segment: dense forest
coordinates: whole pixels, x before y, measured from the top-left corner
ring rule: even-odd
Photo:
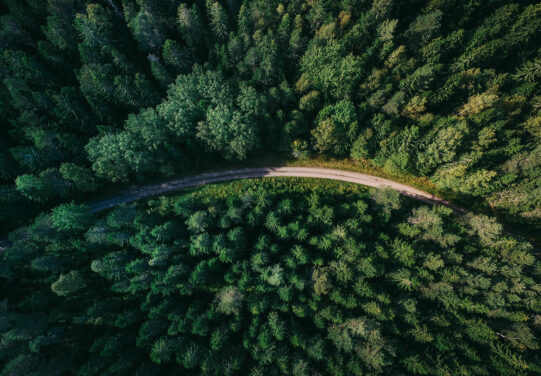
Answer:
[[[483,201],[512,221],[538,230],[541,216],[541,104],[539,84],[541,73],[541,3],[527,0],[452,1],[448,0],[283,0],[205,0],[5,0],[0,3],[0,192],[2,225],[11,228],[64,201],[82,198],[104,186],[176,174],[216,160],[239,161],[265,155],[280,155],[286,158],[308,158],[319,155],[368,160],[395,175],[426,176],[441,190],[465,202]]]
[[[94,216],[82,205],[64,204],[10,235],[13,244],[0,261],[0,281],[9,298],[0,305],[0,364],[5,363],[2,375],[287,375],[302,376],[325,375],[532,375],[541,373],[541,262],[529,254],[530,246],[503,234],[497,222],[479,214],[453,218],[448,208],[422,206],[413,201],[401,199],[396,191],[372,190],[344,183],[279,179],[211,186],[189,193],[115,208],[105,215]]]
[[[337,375],[541,375],[541,262],[538,249],[506,232],[489,213],[535,240],[541,231],[541,2],[532,0],[0,0],[0,376],[99,375]],[[423,181],[435,193],[455,204],[475,210],[460,217],[449,208],[423,205],[387,189],[373,190],[344,183],[302,179],[250,181],[214,185],[92,213],[86,204],[124,188],[225,167],[258,166],[267,161],[315,165],[321,160],[367,167],[397,181]]]

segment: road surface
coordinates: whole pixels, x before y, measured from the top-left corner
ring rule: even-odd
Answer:
[[[163,183],[127,189],[110,198],[89,204],[91,212],[99,212],[124,203],[132,202],[137,200],[191,187],[214,183],[243,179],[269,177],[287,177],[318,178],[343,181],[378,188],[389,188],[395,190],[404,195],[431,204],[439,204],[452,208],[455,212],[463,214],[467,211],[431,194],[404,184],[366,174],[341,170],[322,168],[300,167],[270,167],[266,168],[251,168],[217,172],[170,180]]]

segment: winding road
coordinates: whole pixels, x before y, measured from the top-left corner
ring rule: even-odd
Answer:
[[[110,198],[89,204],[90,212],[99,212],[123,203],[133,202],[137,200],[191,187],[234,180],[243,179],[269,177],[290,177],[313,178],[336,180],[380,188],[389,188],[395,190],[404,195],[427,203],[444,205],[451,208],[456,212],[462,214],[467,213],[467,211],[431,194],[415,188],[383,178],[366,174],[336,169],[303,167],[269,167],[265,168],[252,168],[223,171],[170,180],[163,183],[156,184],[124,190]]]

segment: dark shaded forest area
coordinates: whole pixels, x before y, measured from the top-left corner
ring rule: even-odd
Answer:
[[[451,192],[462,201],[484,200],[513,222],[539,227],[541,213],[539,79],[541,74],[540,48],[541,4],[528,1],[442,1],[342,0],[241,1],[113,0],[4,0],[0,6],[0,116],[2,123],[0,138],[0,221],[11,229],[45,209],[67,200],[82,198],[106,184],[172,175],[195,167],[203,160],[244,160],[267,154],[305,159],[320,154],[342,158],[367,159],[392,173],[429,177],[440,190]]]
[[[530,246],[502,234],[500,225],[485,216],[452,217],[448,208],[421,206],[394,191],[376,190],[369,195],[364,188],[343,183],[293,179],[236,183],[206,187],[192,193],[115,208],[105,216],[95,217],[84,207],[67,203],[12,234],[13,245],[0,263],[0,280],[10,299],[0,306],[0,362],[7,362],[2,375],[292,375],[296,376],[401,374],[432,375],[532,375],[541,373],[540,343],[541,319],[541,263],[529,253]]]

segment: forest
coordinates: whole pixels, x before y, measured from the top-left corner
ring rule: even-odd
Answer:
[[[279,179],[211,185],[188,193],[118,207],[99,217],[77,204],[64,204],[12,234],[13,246],[5,252],[0,277],[9,298],[0,307],[0,362],[6,362],[2,375],[282,375],[296,376],[405,374],[426,375],[532,375],[541,373],[540,333],[541,329],[541,262],[530,254],[530,246],[503,234],[499,224],[484,215],[452,216],[449,208],[423,206],[390,190],[372,190],[344,183]]]
[[[11,230],[60,203],[80,199],[116,184],[175,175],[225,160],[234,163],[267,155],[308,159],[318,155],[369,161],[393,175],[426,176],[441,191],[465,203],[484,201],[494,213],[533,232],[541,230],[541,128],[539,83],[541,75],[541,3],[527,0],[452,1],[448,0],[283,0],[223,1],[201,0],[3,0],[0,5],[0,129],[0,175],[1,225]]]
[[[541,45],[541,2],[533,0],[0,0],[0,375],[297,375],[541,375]],[[295,162],[317,167],[320,161],[337,161],[347,167],[368,166],[375,175],[402,182],[423,181],[422,188],[471,211],[460,217],[444,206],[426,206],[392,191],[321,180],[285,179],[259,180],[212,185],[124,205],[99,213],[89,213],[89,203],[123,189],[216,170],[263,166],[270,159],[277,166]]]

